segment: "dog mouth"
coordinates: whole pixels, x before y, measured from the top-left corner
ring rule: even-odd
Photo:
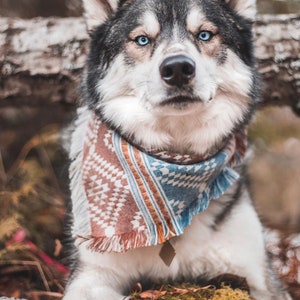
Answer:
[[[160,106],[172,106],[176,108],[182,108],[186,107],[191,104],[196,103],[202,102],[202,101],[199,97],[183,96],[177,96],[173,97],[170,97],[161,102]]]

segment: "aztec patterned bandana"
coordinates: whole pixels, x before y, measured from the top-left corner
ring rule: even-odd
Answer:
[[[110,130],[94,116],[89,120],[84,146],[82,166],[82,176],[89,217],[89,234],[78,237],[89,242],[90,248],[101,252],[124,252],[135,248],[155,245],[164,243],[173,237],[181,235],[186,227],[190,225],[192,218],[203,211],[208,207],[210,200],[219,198],[240,176],[231,168],[241,161],[246,151],[246,137],[245,132],[235,135],[220,152],[203,161],[189,163],[190,157],[178,155],[173,157],[173,162],[168,162],[141,151],[124,140],[117,132]]]

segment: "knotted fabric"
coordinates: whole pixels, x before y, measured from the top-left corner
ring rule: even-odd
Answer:
[[[89,228],[84,228],[83,232],[89,232],[89,234],[79,235],[81,240],[89,241],[89,247],[99,252],[124,252],[136,248],[161,244],[173,237],[181,235],[186,227],[192,222],[192,217],[206,210],[211,200],[219,198],[239,177],[238,173],[233,170],[233,166],[240,162],[245,153],[246,145],[246,138],[244,132],[233,136],[224,148],[212,157],[196,163],[190,156],[172,155],[172,162],[157,157],[140,150],[126,141],[115,131],[108,129],[97,117],[92,116],[89,122],[84,143],[81,175],[87,203],[89,219]]]

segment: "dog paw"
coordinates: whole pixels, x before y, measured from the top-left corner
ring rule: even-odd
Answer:
[[[113,300],[122,300],[129,299],[127,300],[131,299],[109,288],[99,287],[96,288],[92,287],[83,287],[85,288],[70,290],[72,289],[69,289],[63,298],[63,300],[102,300],[106,299]]]

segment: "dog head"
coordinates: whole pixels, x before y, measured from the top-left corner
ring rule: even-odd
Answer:
[[[253,53],[251,27],[255,14],[255,0],[83,0],[88,28],[91,34],[91,47],[83,81],[83,97],[91,109],[97,113],[108,124],[126,138],[148,150],[169,150],[185,153],[206,154],[214,149],[236,130],[246,124],[250,118],[258,96],[257,75]]]

